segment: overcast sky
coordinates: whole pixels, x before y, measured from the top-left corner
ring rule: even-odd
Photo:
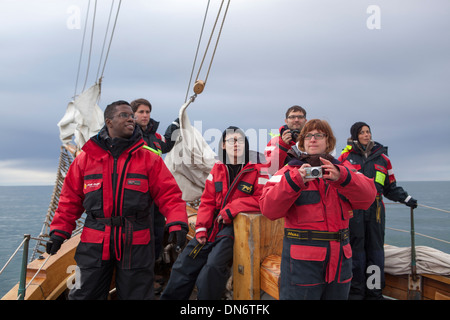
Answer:
[[[388,146],[397,180],[450,180],[450,37],[450,2],[446,0],[341,0],[232,0],[214,61],[205,90],[188,109],[190,120],[200,125],[203,135],[210,130],[222,130],[231,124],[259,133],[258,144],[262,149],[269,138],[266,132],[278,129],[284,122],[284,113],[291,105],[298,104],[307,109],[307,119],[319,118],[328,120],[336,134],[338,155],[345,146],[351,125],[357,121],[366,121],[371,127],[374,140]],[[78,63],[88,1],[70,0],[39,1],[35,0],[0,0],[0,64],[1,115],[0,120],[0,185],[52,185],[55,179],[61,143],[57,126],[74,94]],[[100,108],[118,99],[131,100],[142,97],[149,99],[153,106],[152,118],[161,122],[160,133],[175,119],[184,101],[207,1],[203,0],[125,1],[122,5],[103,80]],[[98,4],[90,73],[87,88],[95,83],[110,1],[100,0]],[[87,51],[85,52],[77,93],[82,89],[86,72]],[[217,13],[219,0],[211,0],[210,19]],[[211,28],[210,22],[205,32],[209,35]]]

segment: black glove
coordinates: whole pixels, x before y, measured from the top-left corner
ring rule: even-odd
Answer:
[[[409,207],[414,208],[412,209],[417,208],[417,200],[411,197],[405,204]]]
[[[53,234],[50,238],[46,245],[46,252],[51,255],[56,254],[57,252],[60,248],[65,239],[63,237]]]
[[[186,242],[186,238],[187,234],[186,230],[182,229],[181,230],[175,231],[170,232],[168,241],[171,243],[173,243],[172,242],[176,244],[176,251],[179,252],[184,246]],[[175,236],[176,238],[176,243],[174,240]]]

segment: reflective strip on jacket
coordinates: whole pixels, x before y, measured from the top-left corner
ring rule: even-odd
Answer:
[[[218,231],[217,216],[222,215],[225,224],[230,224],[239,212],[260,212],[259,200],[264,184],[268,181],[268,176],[265,172],[266,170],[263,165],[248,163],[238,174],[230,186],[229,179],[229,173],[226,165],[218,160],[213,167],[205,183],[205,187],[197,214],[196,227],[196,236],[208,236],[209,231],[209,240],[213,241],[215,235]]]
[[[281,169],[267,182],[260,200],[261,213],[272,220],[285,217],[285,228],[292,229],[337,232],[347,229],[354,209],[368,209],[377,194],[372,180],[343,165],[336,165],[340,172],[340,178],[336,181],[330,181],[322,179],[316,179],[305,184],[298,170],[299,166],[287,165]],[[335,278],[336,274],[340,269],[341,243],[336,241],[330,241],[328,254],[330,258],[326,270],[326,282],[332,282]],[[322,248],[311,247],[308,251],[310,256],[315,252],[325,259]],[[348,248],[344,248],[346,256],[351,256],[351,250],[348,244]]]
[[[105,150],[90,139],[84,146],[83,151],[75,159],[68,171],[61,193],[58,207],[51,225],[51,232],[55,231],[70,235],[75,228],[75,224],[85,210],[87,215],[76,256],[78,264],[84,267],[100,266],[102,260],[109,260],[112,252],[116,259],[127,263],[123,268],[143,267],[150,263],[152,254],[149,250],[151,224],[150,211],[153,201],[157,204],[165,218],[169,231],[180,230],[182,226],[187,228],[186,204],[181,197],[181,191],[172,175],[165,165],[161,157],[143,147],[145,142],[140,139],[115,159]]]

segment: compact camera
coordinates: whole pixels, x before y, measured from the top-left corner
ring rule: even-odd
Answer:
[[[291,134],[292,140],[296,142],[299,134],[301,132],[298,130],[293,129],[295,130],[291,130]]]
[[[321,178],[323,174],[322,173],[322,167],[318,166],[316,167],[305,167],[305,169],[306,173],[305,178]]]

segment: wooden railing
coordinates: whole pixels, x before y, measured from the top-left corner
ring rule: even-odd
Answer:
[[[234,219],[234,232],[235,236],[233,266],[233,300],[259,300],[261,289],[278,300],[278,293],[279,263],[281,255],[283,241],[284,219],[280,219],[273,221],[268,219],[259,213],[241,213]]]

